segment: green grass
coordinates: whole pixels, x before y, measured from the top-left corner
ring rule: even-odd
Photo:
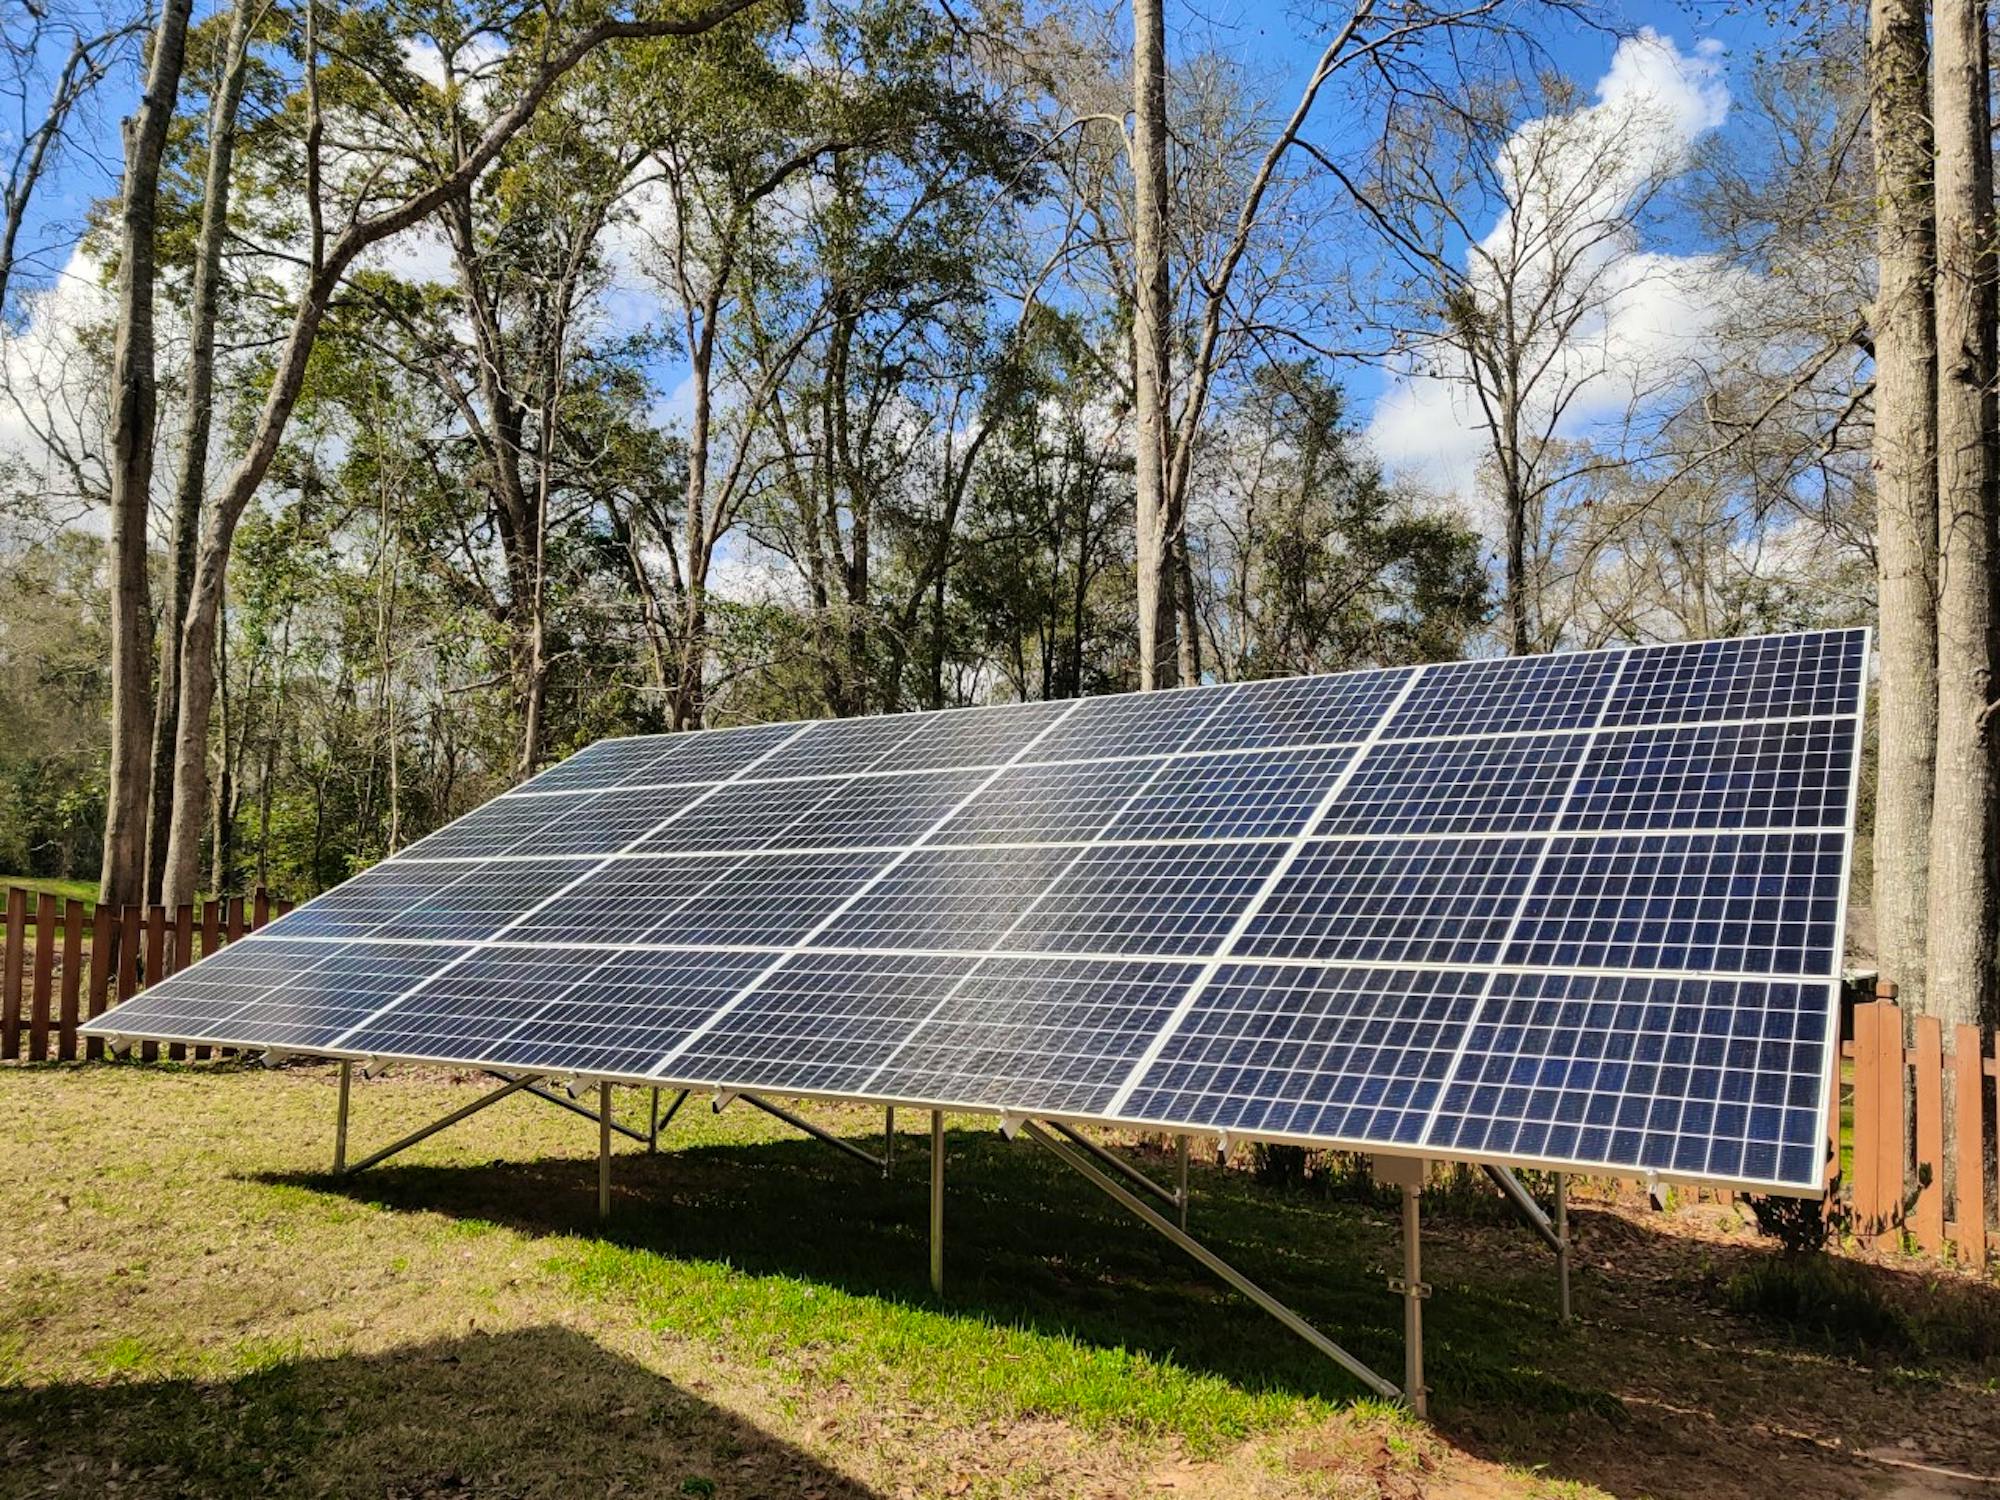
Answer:
[[[1584,1193],[1575,1202],[1579,1325],[1554,1324],[1551,1267],[1542,1248],[1471,1191],[1427,1194],[1425,1324],[1435,1430],[1391,1410],[1040,1150],[968,1117],[948,1122],[945,1294],[929,1291],[925,1138],[910,1130],[892,1181],[740,1104],[719,1116],[692,1100],[652,1156],[619,1141],[610,1223],[595,1220],[594,1130],[531,1099],[510,1100],[356,1178],[326,1176],[336,1093],[331,1069],[120,1065],[0,1068],[0,1220],[10,1227],[0,1286],[0,1500],[18,1495],[711,1494],[721,1497],[1105,1496],[1172,1490],[1213,1496],[1709,1494],[1749,1500],[1758,1477],[1727,1466],[1774,1425],[1815,1434],[1800,1492],[1840,1491],[1842,1456],[1894,1433],[1961,1468],[2000,1467],[2000,1400],[1985,1383],[1996,1370],[1940,1351],[1912,1374],[1801,1333],[1736,1278],[1776,1259],[1754,1240],[1676,1239],[1664,1217],[1611,1212]],[[1403,1371],[1396,1218],[1369,1200],[1265,1187],[1197,1160],[1192,1231],[1391,1380]],[[357,1155],[473,1097],[479,1082],[399,1070],[356,1088],[350,1150]],[[808,1105],[820,1124],[874,1150],[879,1113]],[[1861,1268],[1861,1282],[1905,1310],[1935,1293]],[[2000,1300],[1968,1298],[1965,1324]],[[1130,1158],[1164,1176],[1158,1153]]]
[[[19,876],[0,876],[0,892],[10,888],[21,888],[29,893],[27,912],[29,925],[33,925],[37,904],[33,898],[41,894],[52,894],[59,902],[72,899],[86,903],[95,903],[98,888],[95,882]]]

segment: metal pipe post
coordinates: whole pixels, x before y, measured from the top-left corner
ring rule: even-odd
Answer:
[[[1427,1394],[1424,1386],[1421,1306],[1428,1289],[1422,1281],[1420,1239],[1420,1188],[1413,1186],[1404,1186],[1402,1207],[1404,1268],[1401,1288],[1405,1304],[1406,1363],[1404,1394],[1418,1418],[1427,1418]]]
[[[931,1182],[930,1228],[931,1240],[930,1277],[933,1293],[942,1296],[944,1267],[943,1249],[944,1207],[944,1116],[942,1111],[931,1111]]]
[[[598,1212],[600,1220],[608,1219],[610,1211],[611,1112],[611,1083],[602,1081],[599,1086],[599,1111]]]
[[[352,1062],[344,1059],[340,1064],[338,1113],[334,1154],[333,1172],[337,1175],[345,1171],[350,1098]]]
[[[1185,1133],[1177,1136],[1176,1147],[1177,1185],[1176,1200],[1178,1208],[1179,1226],[1183,1232],[1187,1231],[1189,1215],[1189,1172],[1190,1140]]]
[[[1567,1211],[1566,1173],[1554,1173],[1555,1230],[1558,1238],[1559,1317],[1562,1323],[1567,1324],[1572,1317],[1570,1246]]]
[[[660,1123],[660,1090],[657,1086],[651,1089],[649,1111],[649,1124],[647,1148],[649,1154],[656,1154]]]
[[[882,1161],[882,1172],[885,1179],[890,1178],[893,1174],[896,1133],[894,1106],[885,1106],[885,1134]]]

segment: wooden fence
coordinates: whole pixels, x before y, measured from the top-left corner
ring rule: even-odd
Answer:
[[[161,907],[94,905],[17,888],[7,890],[3,947],[0,951],[0,1060],[74,1059],[79,1053],[77,1026],[158,979],[164,978],[292,909],[289,902],[273,902],[261,888],[248,897],[209,900],[171,910]],[[88,1038],[83,1054],[101,1057],[102,1042]],[[167,1055],[183,1059],[189,1049],[173,1044]],[[145,1043],[143,1057],[157,1058],[158,1044]],[[211,1049],[197,1046],[194,1058],[208,1058]]]
[[[1948,1039],[1936,1018],[1918,1017],[1906,1046],[1903,1013],[1892,997],[1852,1006],[1850,1037],[1841,1047],[1840,1096],[1828,1185],[1852,1232],[1868,1244],[1892,1248],[1906,1243],[1936,1256],[1951,1248],[1959,1260],[1979,1266],[2000,1250],[2000,1237],[1988,1223],[2000,1204],[1993,1157],[1984,1150],[1992,1119],[2000,1118],[2000,1058],[1974,1027],[1958,1026]],[[78,1023],[292,909],[262,892],[177,908],[94,905],[12,887],[8,893],[0,957],[0,1059],[73,1059],[79,1055]],[[207,1058],[212,1049],[174,1044],[167,1056]],[[142,1057],[157,1058],[159,1044],[144,1043]],[[94,1038],[83,1049],[89,1058],[102,1055]],[[1944,1160],[1949,1136],[1955,1160]],[[1955,1129],[1945,1129],[1948,1103]]]
[[[1949,1038],[1936,1017],[1917,1017],[1907,1038],[1905,1016],[1892,997],[1855,1006],[1852,1039],[1843,1045],[1843,1072],[1851,1082],[1851,1176],[1844,1195],[1852,1232],[1868,1243],[1889,1249],[1908,1241],[1921,1251],[1940,1256],[1949,1244],[1959,1261],[1981,1267],[2000,1244],[1989,1222],[2000,1197],[1993,1156],[1984,1149],[1992,1120],[2000,1116],[2000,1058],[1975,1026],[1956,1026]]]

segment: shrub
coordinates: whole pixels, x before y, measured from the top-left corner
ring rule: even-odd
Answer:
[[[1815,1254],[1824,1249],[1829,1236],[1830,1224],[1824,1201],[1774,1195],[1751,1197],[1748,1202],[1757,1227],[1762,1235],[1776,1240],[1787,1255]]]
[[[1800,1337],[1865,1352],[1903,1352],[1915,1344],[1908,1318],[1881,1294],[1867,1268],[1828,1256],[1780,1255],[1729,1278],[1722,1288],[1722,1300],[1731,1310],[1783,1324]]]

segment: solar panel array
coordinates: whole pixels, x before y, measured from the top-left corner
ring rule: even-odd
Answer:
[[[1130,1122],[1153,1127],[1818,1191],[1867,646],[1864,631],[1841,631],[1370,671],[1157,693],[616,740],[599,743],[95,1022],[98,1033]]]

